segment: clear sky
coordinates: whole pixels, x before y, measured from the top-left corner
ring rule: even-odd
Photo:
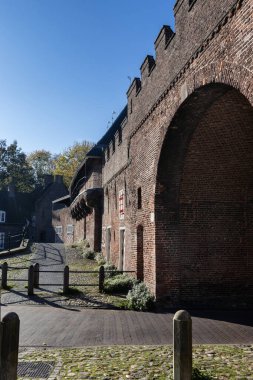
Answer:
[[[139,68],[147,54],[154,54],[154,42],[162,26],[166,24],[174,28],[173,7],[175,0],[0,0],[0,139],[7,139],[8,144],[16,139],[20,147],[27,153],[42,148],[57,154],[76,141],[88,140],[95,142],[105,133],[113,112],[119,113],[126,104],[126,92],[130,84],[128,77],[140,76]]]

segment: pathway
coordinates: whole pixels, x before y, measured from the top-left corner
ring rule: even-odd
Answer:
[[[57,244],[46,243],[42,244],[37,244],[36,252],[31,260],[31,264],[39,263],[40,267],[40,290],[50,292],[57,292],[60,288],[62,291],[63,277],[63,272],[65,264],[65,249],[63,244]],[[46,284],[59,284],[52,286]]]
[[[14,310],[19,316],[21,321],[20,340],[20,346],[40,346],[71,347],[105,345],[149,345],[172,344],[172,325],[173,313],[144,313],[131,311],[57,308],[42,306],[22,306],[2,306],[2,315]],[[253,344],[253,312],[192,312],[193,324],[193,344]]]

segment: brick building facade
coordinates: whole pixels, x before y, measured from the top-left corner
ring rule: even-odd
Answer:
[[[10,246],[11,248],[19,246],[23,231],[26,230],[26,237],[28,237],[34,241],[54,242],[55,238],[55,233],[52,224],[52,201],[56,198],[68,194],[67,189],[63,182],[62,176],[44,175],[44,185],[42,186],[36,187],[34,191],[28,193],[18,192],[13,184],[11,184],[5,189],[0,191],[0,250],[5,249],[9,247],[9,235],[11,235]]]
[[[73,241],[86,237],[96,251],[101,248],[104,255],[121,269],[135,270],[138,278],[143,279],[157,298],[165,298],[174,306],[206,306],[235,305],[248,306],[253,299],[253,121],[253,0],[224,0],[217,2],[209,0],[178,0],[175,5],[175,34],[167,25],[162,28],[155,42],[156,58],[148,55],[141,66],[141,78],[134,79],[127,93],[127,105],[109,130],[89,153],[73,179],[70,191],[69,206],[56,212],[58,221],[66,230],[66,221],[74,226]]]

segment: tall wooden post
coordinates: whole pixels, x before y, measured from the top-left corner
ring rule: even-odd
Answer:
[[[102,293],[104,289],[104,283],[105,275],[104,266],[100,266],[99,271],[99,292]]]
[[[34,294],[34,269],[33,265],[31,265],[28,270],[28,295],[30,296]]]
[[[65,266],[64,271],[63,286],[63,292],[64,294],[68,293],[69,285],[69,267],[67,266]]]
[[[175,315],[173,319],[173,368],[174,380],[191,380],[192,376],[192,322],[190,314],[186,311],[180,309]]]
[[[8,266],[7,262],[4,262],[2,265],[2,277],[1,284],[3,289],[7,289],[7,284],[8,270]]]
[[[0,380],[16,380],[17,378],[18,355],[19,341],[19,334],[20,322],[19,318],[17,314],[13,312],[6,315],[0,325],[1,341],[0,367]]]
[[[34,287],[37,288],[39,287],[39,263],[36,263],[34,266]]]

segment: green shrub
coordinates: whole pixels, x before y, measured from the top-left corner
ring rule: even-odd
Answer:
[[[104,284],[104,291],[107,293],[124,293],[131,289],[133,286],[136,280],[133,278],[125,274],[120,274],[115,276],[105,279]]]
[[[139,310],[141,311],[148,310],[153,307],[154,301],[154,297],[150,292],[146,285],[142,282],[138,283],[135,283],[135,284],[132,289],[128,292],[127,297],[127,301],[128,301],[127,305],[129,309],[134,310]]]
[[[95,252],[91,250],[85,250],[83,253],[83,257],[86,259],[94,260],[95,258]]]
[[[99,266],[101,266],[105,264],[106,262],[106,260],[102,254],[103,253],[98,252],[97,254],[96,252],[95,259],[97,262]]]
[[[105,273],[105,277],[108,278],[112,277],[116,275],[117,275],[117,270],[116,266],[110,263],[106,263],[104,266]],[[108,271],[110,272],[107,272]]]

